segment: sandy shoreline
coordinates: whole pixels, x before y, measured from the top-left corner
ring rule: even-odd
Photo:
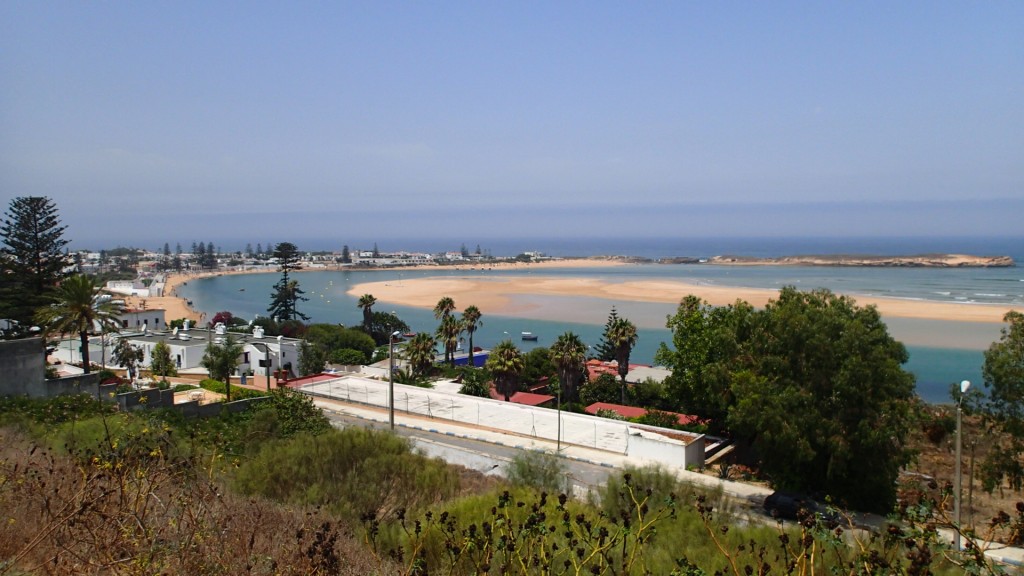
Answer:
[[[514,315],[528,313],[536,297],[587,297],[619,302],[642,302],[676,304],[686,295],[694,294],[714,305],[728,305],[740,299],[760,308],[779,294],[776,290],[736,287],[699,285],[675,280],[650,280],[611,282],[586,277],[568,278],[532,274],[551,268],[588,268],[628,265],[618,260],[588,258],[557,260],[539,263],[504,263],[481,266],[429,266],[408,268],[418,270],[478,270],[482,269],[529,272],[531,276],[465,277],[433,277],[404,279],[400,284],[392,281],[367,282],[354,285],[347,293],[356,297],[370,292],[381,302],[431,309],[442,296],[449,296],[462,305],[474,304],[489,314]],[[884,317],[968,322],[1001,323],[1006,312],[1012,309],[1024,310],[1013,306],[897,299],[853,295],[859,305],[875,305]],[[164,289],[165,296],[144,299],[148,308],[164,308],[168,319],[189,318],[196,322],[206,321],[205,314],[189,307],[184,299],[176,296],[175,288],[198,278],[232,274],[279,273],[276,269],[249,269],[243,270],[168,275]],[[128,298],[128,306],[139,307],[142,298]],[[304,269],[296,273],[337,270],[332,268]],[[396,268],[379,269],[394,272]]]
[[[760,308],[778,295],[777,290],[700,285],[671,280],[633,281],[614,283],[593,278],[533,277],[504,276],[487,279],[448,277],[404,280],[400,285],[392,282],[372,282],[355,285],[347,293],[351,295],[373,294],[379,301],[422,308],[432,308],[441,297],[449,296],[459,303],[472,304],[492,314],[515,315],[529,305],[529,296],[569,296],[599,298],[615,302],[649,302],[675,304],[688,294],[696,295],[714,305],[729,305],[740,299]],[[862,296],[853,296],[859,305],[875,305],[883,317],[972,322],[1001,323],[1006,312],[1014,308],[1010,306],[893,299]]]
[[[207,321],[206,314],[189,306],[186,299],[178,296],[176,292],[177,287],[197,279],[227,275],[261,274],[270,273],[278,274],[279,270],[275,268],[268,269],[255,268],[251,269],[193,273],[176,273],[167,275],[164,285],[164,297],[125,297],[126,307],[130,309],[146,308],[151,309],[164,309],[167,322],[178,319],[187,318],[196,323]],[[480,265],[411,266],[406,268],[359,268],[360,271],[393,271],[403,269],[428,270],[476,270],[480,269],[495,270],[540,270],[550,268],[579,268],[615,266],[624,264],[614,259],[576,259],[555,260],[536,263],[497,263]],[[334,267],[326,268],[307,268],[294,273],[329,271],[342,269]]]

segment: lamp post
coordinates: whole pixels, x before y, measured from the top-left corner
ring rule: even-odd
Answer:
[[[961,456],[962,434],[962,401],[971,384],[968,380],[963,380],[960,385],[961,394],[957,403],[955,473],[954,516],[956,523],[954,537],[954,542],[955,550],[960,551],[961,549],[960,524],[961,520],[961,485],[962,481],[961,474]]]
[[[399,331],[395,331],[390,335],[389,342],[389,386],[388,393],[389,415],[389,422],[391,430],[394,431],[394,380],[393,376],[394,370],[394,346],[397,338],[400,334]]]

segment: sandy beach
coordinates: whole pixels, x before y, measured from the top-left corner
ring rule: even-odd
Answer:
[[[491,314],[515,316],[539,312],[538,297],[586,297],[618,302],[641,302],[675,304],[688,294],[696,295],[713,305],[728,305],[740,299],[760,308],[778,295],[776,290],[702,285],[670,280],[652,280],[612,282],[586,277],[568,278],[543,275],[543,270],[553,268],[594,268],[628,264],[615,259],[585,258],[557,260],[536,263],[503,263],[482,265],[410,267],[419,270],[489,270],[522,271],[527,276],[469,277],[434,277],[406,279],[399,283],[391,281],[369,282],[355,285],[347,293],[356,297],[369,292],[382,302],[431,309],[442,296],[450,296],[462,306],[472,304]],[[1010,306],[894,299],[853,295],[860,305],[875,305],[884,317],[968,322],[1001,323]],[[207,320],[202,313],[191,308],[174,292],[177,286],[204,277],[232,274],[277,273],[276,269],[249,269],[195,274],[172,274],[166,279],[163,297],[127,298],[129,307],[139,307],[144,299],[148,308],[164,308],[168,321],[186,317],[198,323]],[[552,315],[551,319],[572,320],[568,315],[562,319],[546,308],[541,312]],[[335,268],[309,268],[305,271],[331,270]],[[380,269],[394,272],[395,268]]]
[[[247,274],[280,273],[276,268],[269,269],[251,269],[209,272],[172,274],[167,276],[164,286],[164,297],[125,297],[126,308],[137,309],[144,306],[148,309],[165,309],[167,322],[185,317],[196,323],[207,321],[205,314],[190,307],[185,299],[176,295],[176,288],[190,281],[202,278],[226,275]],[[528,271],[552,268],[572,268],[605,267],[625,264],[621,261],[601,258],[581,258],[575,259],[554,260],[535,263],[490,263],[482,265],[415,266],[408,269],[455,270],[517,270]],[[339,268],[308,268],[294,273],[334,270]],[[386,268],[374,269],[361,269],[370,272],[375,270],[386,271],[393,271],[397,268]]]
[[[397,284],[393,282],[372,282],[355,285],[348,293],[354,296],[368,293],[374,295],[379,301],[431,309],[442,296],[450,296],[459,304],[475,305],[491,314],[512,315],[526,313],[538,304],[530,301],[532,296],[588,297],[605,299],[614,302],[649,302],[675,304],[691,293],[714,305],[728,305],[739,299],[761,308],[779,294],[774,290],[700,285],[668,280],[613,283],[591,278],[573,278],[532,276],[503,276],[498,278],[456,277],[409,279]],[[879,298],[854,295],[859,305],[875,305],[883,317],[972,322],[1001,323],[1006,312],[1012,309],[1008,306]]]

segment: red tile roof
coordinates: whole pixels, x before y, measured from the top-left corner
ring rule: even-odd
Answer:
[[[602,374],[607,374],[618,377],[618,365],[617,361],[604,361],[597,359],[589,359],[586,363],[588,374],[588,380],[592,381]],[[628,368],[632,370],[646,365],[634,364],[630,363]]]
[[[625,418],[638,418],[647,414],[648,409],[639,407],[621,405],[609,403],[598,402],[587,406],[584,411],[595,416],[599,410],[609,410],[614,412]],[[672,412],[665,412],[676,416],[680,425],[687,425],[699,422],[699,418],[693,415],[680,414]]]
[[[322,374],[311,375],[299,378],[280,381],[280,385],[289,387],[290,388],[297,388],[304,385],[319,382],[336,379],[341,376],[338,374],[334,374],[320,373]]]
[[[551,395],[531,393],[529,392],[517,392],[510,396],[509,402],[532,406],[537,406],[542,405],[555,399],[556,397]],[[489,391],[490,396],[492,399],[504,401],[504,396],[498,392],[492,384]]]

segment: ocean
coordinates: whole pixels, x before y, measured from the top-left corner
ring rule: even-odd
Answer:
[[[980,269],[781,267],[641,264],[615,267],[501,271],[380,270],[368,271],[305,271],[295,275],[309,300],[298,307],[314,321],[357,325],[362,319],[354,297],[345,294],[350,286],[363,282],[394,281],[437,275],[513,275],[532,274],[597,277],[610,282],[650,279],[676,279],[699,284],[777,289],[788,284],[802,289],[827,288],[838,293],[912,299],[1024,306],[1024,271],[1021,267]],[[630,255],[651,258],[682,256],[705,257],[727,254],[764,257],[813,254],[904,255],[938,253],[1011,256],[1018,262],[1024,261],[1024,238],[908,239],[633,239],[618,240],[538,239],[516,243],[481,243],[482,249],[498,256],[536,250],[554,256]],[[536,309],[527,317],[496,316],[483,310],[483,325],[474,338],[474,344],[487,348],[508,337],[524,350],[550,345],[559,334],[571,329],[591,345],[597,345],[611,306],[638,325],[640,337],[630,361],[651,364],[659,346],[672,340],[664,320],[676,307],[666,304],[618,302],[594,298],[558,297],[530,297]],[[924,320],[886,319],[892,334],[906,345],[911,358],[904,367],[916,376],[918,394],[929,403],[949,402],[949,386],[967,378],[981,388],[983,350],[999,338],[1000,324]],[[178,294],[192,301],[194,306],[209,317],[223,309],[247,320],[266,313],[276,274],[222,276],[195,280],[178,288]],[[432,331],[437,327],[431,311],[380,302],[375,309],[397,313],[414,331]],[[445,250],[428,241],[407,243],[406,250]],[[526,331],[539,335],[536,342],[519,341],[519,333]],[[473,302],[455,302],[460,309]]]

